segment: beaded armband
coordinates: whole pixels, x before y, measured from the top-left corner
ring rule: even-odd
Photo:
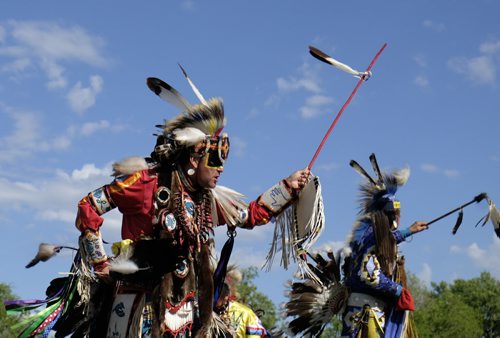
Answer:
[[[99,232],[85,231],[81,237],[82,244],[84,248],[90,263],[94,266],[106,261],[107,257],[101,236]]]
[[[285,180],[281,180],[281,181],[269,189],[260,196],[258,203],[264,206],[268,209],[275,214],[279,213],[294,197],[292,190],[288,185]]]
[[[115,205],[108,194],[105,187],[102,187],[95,190],[88,194],[89,201],[94,208],[98,214],[100,216],[105,213],[115,208]]]

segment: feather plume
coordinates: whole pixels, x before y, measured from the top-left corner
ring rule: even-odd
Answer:
[[[202,104],[206,104],[207,103],[200,91],[198,89],[194,84],[187,74],[187,73],[183,67],[179,64],[179,66],[192,89],[195,94]]]
[[[287,325],[289,333],[294,336],[300,334],[303,336],[318,336],[335,315],[341,312],[345,305],[347,300],[348,294],[347,290],[338,277],[336,271],[340,269],[336,260],[328,260],[318,253],[315,258],[318,262],[314,268],[317,274],[316,278],[311,278],[309,275],[297,281],[288,283],[288,300],[283,306],[282,314],[290,319]],[[332,256],[327,253],[328,257]]]
[[[205,104],[199,104],[191,106],[186,112],[166,122],[163,126],[163,131],[164,135],[169,135],[175,130],[190,127],[198,129],[206,135],[215,135],[216,132],[222,129],[225,125],[224,110],[222,100],[218,98],[212,98]]]
[[[157,78],[149,77],[147,80],[147,84],[151,91],[152,91],[162,99],[178,108],[180,111],[184,111],[188,109],[191,105],[177,90],[165,82]]]
[[[129,175],[137,171],[143,170],[148,168],[148,165],[146,161],[143,157],[133,156],[135,157],[129,157],[120,161],[113,163],[112,167],[113,171],[112,176],[116,176],[115,177],[123,175]]]

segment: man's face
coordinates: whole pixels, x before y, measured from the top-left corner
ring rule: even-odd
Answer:
[[[218,182],[219,177],[224,170],[222,166],[215,168],[207,167],[206,162],[206,154],[198,160],[198,166],[196,170],[195,177],[196,182],[200,187],[205,188],[215,188]]]

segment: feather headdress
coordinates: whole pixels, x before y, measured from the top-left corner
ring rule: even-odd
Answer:
[[[378,165],[375,154],[370,154],[370,161],[378,179],[375,179],[366,172],[356,161],[352,160],[350,161],[350,165],[363,177],[367,179],[367,182],[361,183],[360,186],[360,214],[363,215],[377,210],[381,210],[388,207],[392,207],[399,208],[399,203],[396,199],[395,195],[398,188],[406,183],[410,174],[409,168],[405,168],[394,171],[390,173],[382,173]]]
[[[158,159],[172,159],[184,149],[206,142],[217,145],[218,139],[210,141],[210,138],[219,137],[220,134],[226,123],[222,99],[216,98],[205,100],[184,69],[179,65],[189,84],[200,102],[199,104],[192,104],[185,98],[175,88],[163,81],[157,78],[151,77],[147,79],[147,84],[150,90],[152,91],[162,99],[178,108],[182,113],[171,119],[165,120],[164,124],[156,126],[163,132],[158,137],[154,153],[152,155]]]

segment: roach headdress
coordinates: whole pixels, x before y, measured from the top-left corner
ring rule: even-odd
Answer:
[[[400,207],[400,203],[395,196],[398,188],[406,183],[409,177],[410,172],[409,168],[405,168],[394,171],[390,173],[383,173],[380,169],[375,154],[371,154],[370,159],[373,169],[376,174],[377,179],[375,179],[367,173],[368,172],[355,161],[351,159],[350,166],[354,168],[361,176],[367,179],[367,181],[360,184],[360,215],[367,215],[376,211],[397,211]]]

